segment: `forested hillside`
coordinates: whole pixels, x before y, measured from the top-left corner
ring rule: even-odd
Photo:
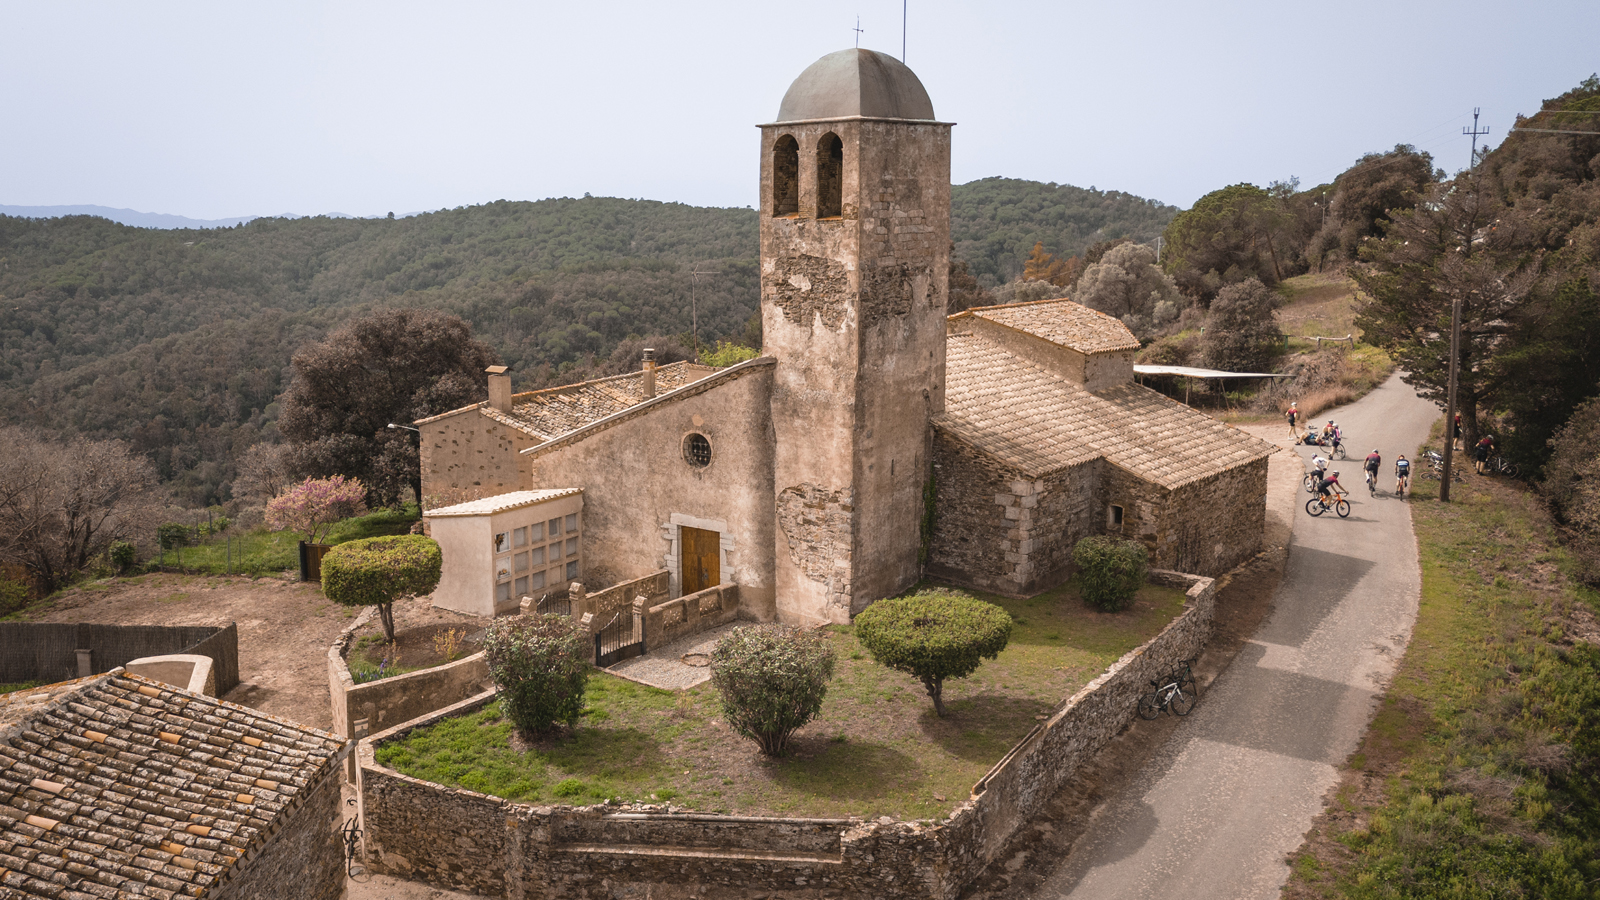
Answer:
[[[152,460],[185,503],[225,500],[235,461],[251,443],[273,436],[276,408],[294,351],[356,315],[383,306],[423,306],[461,315],[515,373],[517,389],[560,382],[562,369],[605,356],[628,337],[685,334],[697,325],[701,343],[742,336],[759,300],[757,212],[614,198],[586,198],[486,204],[399,219],[263,218],[233,228],[156,230],[128,227],[93,216],[33,219],[0,216],[0,424],[19,424],[67,436],[123,439]],[[1016,276],[1035,241],[1066,254],[1105,236],[1153,237],[1177,210],[1123,194],[1008,179],[987,179],[952,189],[958,254],[991,283]]]
[[[1127,237],[1139,243],[1153,243],[1180,209],[1119,191],[1105,191],[1016,179],[992,177],[957,186],[952,191],[952,234],[958,257],[966,261],[972,274],[988,287],[1022,276],[1024,263],[1036,243],[1042,243],[1045,251],[1062,258],[1081,256],[1088,247],[1102,241]]]

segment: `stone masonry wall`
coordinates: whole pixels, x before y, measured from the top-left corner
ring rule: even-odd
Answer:
[[[934,538],[929,557],[929,573],[955,582],[1010,595],[1029,593],[1063,580],[1070,570],[1072,549],[1078,539],[1098,532],[1092,504],[1099,463],[1085,464],[1040,478],[1031,478],[963,442],[936,430],[934,451],[937,495]]]
[[[973,796],[944,821],[788,819],[688,814],[653,806],[577,808],[520,804],[418,781],[376,764],[372,748],[432,722],[473,711],[494,699],[490,692],[373,737],[360,745],[361,797],[369,863],[374,869],[448,888],[507,898],[713,898],[719,900],[757,896],[802,900],[843,896],[914,900],[952,900],[998,855],[1012,835],[1133,719],[1148,681],[1172,670],[1177,662],[1196,656],[1212,632],[1215,584],[1209,579],[1155,570],[1150,581],[1187,590],[1185,611],[1154,638],[1125,655],[1034,729],[974,787]]]
[[[538,444],[538,439],[481,413],[476,407],[439,417],[419,425],[424,508],[432,509],[532,487],[530,477],[520,459],[519,451]]]
[[[1166,529],[1171,549],[1170,557],[1162,561],[1162,566],[1214,576],[1226,572],[1258,552],[1264,537],[1268,459],[1264,458],[1177,488],[1168,507]]]
[[[648,648],[658,648],[709,629],[734,621],[739,615],[739,589],[737,584],[723,583],[704,590],[649,607],[645,615],[645,634]]]
[[[798,571],[811,581],[826,587],[827,608],[843,611],[846,621],[849,613],[851,592],[851,543],[854,509],[851,492],[847,489],[831,491],[814,484],[803,484],[784,488],[776,498],[776,518],[789,557]]]
[[[344,752],[327,762],[325,768],[301,796],[297,805],[284,811],[271,823],[271,837],[252,855],[238,861],[233,867],[234,875],[207,895],[218,900],[334,900],[345,896],[346,877],[341,838],[341,774]]]

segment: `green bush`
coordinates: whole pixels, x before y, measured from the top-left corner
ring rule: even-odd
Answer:
[[[162,550],[168,550],[188,546],[190,542],[190,527],[180,523],[167,523],[158,526],[157,531],[158,544]]]
[[[593,648],[592,637],[571,617],[548,614],[535,616],[495,619],[488,627],[483,647],[503,714],[519,729],[528,733],[546,732],[559,723],[575,725],[582,711]]]
[[[387,640],[394,641],[393,601],[403,598],[430,594],[440,579],[442,559],[438,544],[430,538],[419,535],[402,535],[354,540],[334,546],[322,559],[321,568],[323,593],[330,599],[344,606],[378,606]]]
[[[1073,549],[1073,561],[1078,570],[1081,594],[1085,602],[1103,611],[1114,612],[1125,609],[1146,578],[1148,571],[1148,554],[1144,546],[1136,542],[1122,541],[1104,536],[1092,536],[1079,541]]]
[[[109,559],[119,573],[128,571],[137,561],[137,553],[134,545],[124,541],[113,541],[108,550]]]
[[[736,628],[719,640],[711,655],[712,682],[720,694],[723,715],[738,734],[757,743],[764,754],[781,757],[792,734],[819,714],[835,665],[833,649],[820,633],[783,625],[760,625]]]
[[[856,637],[879,664],[917,676],[933,701],[938,716],[947,714],[941,699],[945,679],[966,677],[976,670],[984,658],[993,659],[1007,646],[1013,624],[1011,616],[999,607],[966,595],[949,592],[927,592],[877,601],[855,618]]]
[[[8,615],[26,606],[30,596],[29,586],[23,582],[9,578],[4,572],[0,570],[0,615]]]

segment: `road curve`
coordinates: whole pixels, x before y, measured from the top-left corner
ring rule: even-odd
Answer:
[[[1302,508],[1308,494],[1298,493],[1289,553],[1272,612],[1229,667],[1206,692],[1197,708],[1127,787],[1096,810],[1082,839],[1034,893],[1034,898],[1115,898],[1182,897],[1186,900],[1277,899],[1289,874],[1285,856],[1299,846],[1338,776],[1337,768],[1354,750],[1410,637],[1421,584],[1408,504],[1389,496],[1368,497],[1360,460],[1376,446],[1385,457],[1383,485],[1392,489],[1391,464],[1397,451],[1412,455],[1440,413],[1395,377],[1358,402],[1322,415],[1336,419],[1350,438],[1351,460],[1334,465],[1351,489],[1351,517],[1309,517]]]

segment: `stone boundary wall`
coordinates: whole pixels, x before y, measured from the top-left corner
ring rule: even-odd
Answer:
[[[603,625],[616,611],[628,609],[637,597],[645,596],[648,608],[668,600],[670,572],[664,568],[643,577],[619,583],[591,594],[585,593],[580,597],[576,591],[571,593],[573,618],[581,619],[584,613],[592,613]]]
[[[236,622],[225,626],[168,626],[0,622],[0,682],[42,681],[51,683],[109,671],[139,658],[179,654],[201,655],[212,659],[217,697],[224,695],[240,684]],[[90,672],[79,672],[78,650],[90,650]]]
[[[648,647],[657,648],[735,620],[739,612],[739,589],[737,584],[724,583],[696,593],[650,607],[645,615],[645,635]]]
[[[366,734],[415,719],[484,691],[490,680],[487,662],[482,651],[444,665],[359,684],[355,683],[349,672],[347,656],[357,631],[370,622],[376,610],[368,607],[339,636],[328,650],[328,674],[334,733],[349,739],[358,739]],[[353,754],[345,776],[353,783],[356,779]]]
[[[688,814],[657,806],[571,808],[522,804],[420,781],[376,764],[374,747],[434,722],[481,708],[495,697],[491,691],[363,740],[359,747],[360,796],[367,857],[373,869],[451,889],[522,900],[565,897],[599,900],[631,891],[656,897],[686,897],[710,887],[802,900],[837,894],[901,900],[953,900],[1000,852],[1014,833],[1136,716],[1137,700],[1150,681],[1200,652],[1212,631],[1216,590],[1212,579],[1154,570],[1150,582],[1186,589],[1185,611],[1154,638],[1122,657],[1026,736],[974,787],[973,796],[943,821],[899,822],[889,819],[791,819]]]

